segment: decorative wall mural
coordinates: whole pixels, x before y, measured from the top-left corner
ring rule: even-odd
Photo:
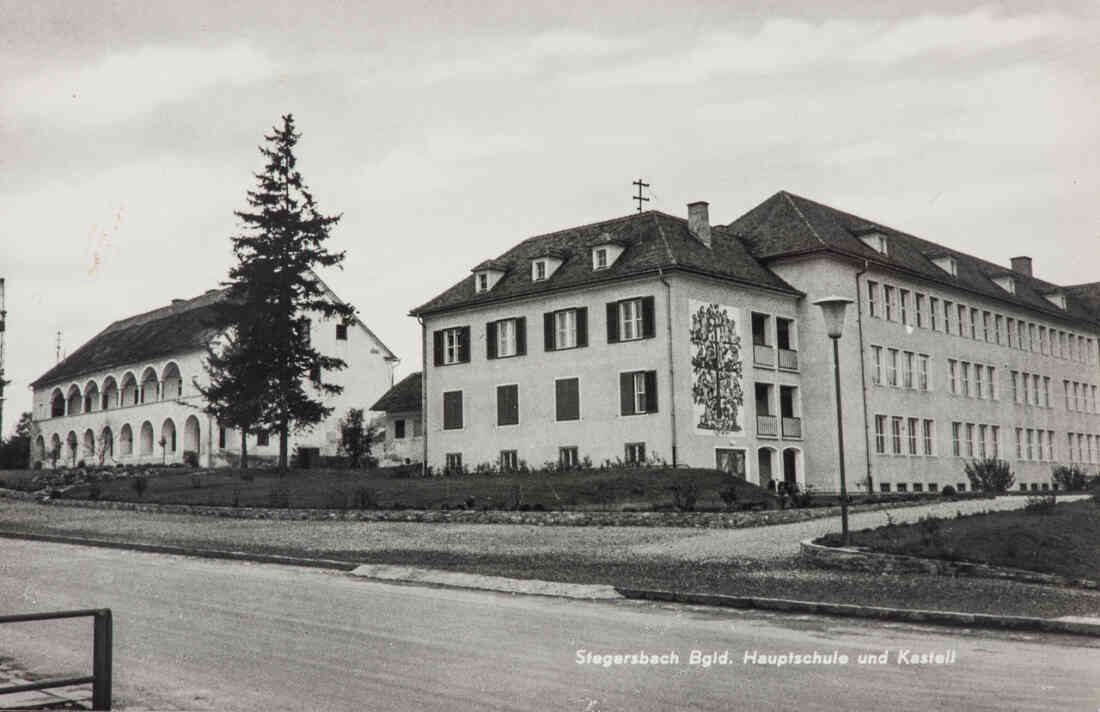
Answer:
[[[712,431],[716,435],[742,431],[741,415],[743,407],[742,365],[740,328],[736,317],[738,310],[733,307],[690,300],[691,322],[689,336],[694,351],[691,359],[692,375],[692,392],[696,429]]]

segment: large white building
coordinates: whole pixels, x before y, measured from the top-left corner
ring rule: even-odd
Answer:
[[[240,433],[221,426],[204,411],[205,401],[195,384],[208,382],[203,365],[207,343],[221,332],[212,306],[223,297],[223,290],[210,290],[195,299],[177,299],[167,306],[113,323],[33,382],[33,417],[39,433],[32,445],[32,461],[55,466],[169,463],[192,461],[210,467],[235,463],[240,453]],[[360,320],[350,325],[318,315],[310,323],[311,341],[321,353],[343,359],[348,368],[318,376],[345,388],[339,396],[323,396],[333,413],[306,433],[291,433],[290,446],[307,465],[311,456],[336,455],[340,435],[338,422],[350,407],[368,409],[393,383],[393,370],[398,359]],[[264,460],[278,455],[278,437],[250,436],[249,456]],[[329,300],[339,299],[322,283]]]
[[[710,225],[707,203],[690,204],[687,219],[650,211],[525,239],[501,256],[477,264],[466,278],[411,313],[423,321],[425,462],[435,470],[552,463],[659,460],[674,464],[726,469],[761,485],[778,478],[832,491],[839,488],[836,411],[830,342],[816,300],[833,295],[853,299],[840,345],[845,459],[851,489],[871,487],[876,491],[926,491],[967,484],[962,468],[969,459],[995,455],[1011,462],[1020,486],[1035,490],[1049,485],[1052,465],[1077,462],[1093,470],[1100,461],[1100,286],[1060,286],[1035,277],[1029,257],[1016,258],[1008,268],[789,193],[779,192],[728,225]]]

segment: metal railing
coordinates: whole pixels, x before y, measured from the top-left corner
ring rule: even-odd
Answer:
[[[775,356],[773,347],[762,344],[753,344],[754,364],[774,368],[775,364]]]
[[[782,419],[782,431],[783,437],[798,438],[802,438],[802,427],[801,418],[784,416]]]
[[[756,417],[757,423],[757,435],[768,436],[774,437],[778,435],[777,418],[772,415],[759,415]]]
[[[778,366],[782,369],[795,371],[799,369],[798,358],[798,352],[793,350],[780,348],[778,350]]]
[[[111,710],[111,703],[113,626],[111,609],[88,609],[84,610],[63,611],[0,616],[0,624],[86,617],[94,618],[93,641],[93,666],[92,675],[60,678],[52,678],[24,684],[0,687],[0,695],[92,683],[92,709],[97,710]]]

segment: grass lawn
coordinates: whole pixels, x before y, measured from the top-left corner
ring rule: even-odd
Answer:
[[[674,507],[673,485],[695,484],[698,490],[696,510],[721,510],[725,508],[720,492],[733,486],[741,503],[774,501],[765,490],[715,470],[695,469],[641,468],[627,470],[521,473],[423,478],[396,477],[385,471],[330,470],[293,470],[283,475],[271,470],[251,470],[243,480],[241,471],[220,470],[197,473],[167,471],[148,478],[148,489],[139,496],[129,478],[99,482],[101,500],[249,507],[336,508],[366,506],[370,508],[453,509],[613,509],[633,508],[640,511]],[[81,485],[67,491],[65,497],[85,499],[90,497],[92,485]]]
[[[887,553],[976,562],[1062,575],[1066,577],[1100,579],[1100,505],[1090,499],[1055,505],[1048,513],[1020,510],[996,512],[953,519],[926,520],[915,524],[888,526],[852,533],[852,544]],[[829,535],[820,542],[835,546],[840,544],[839,535]]]

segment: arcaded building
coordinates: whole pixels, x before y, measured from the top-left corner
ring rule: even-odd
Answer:
[[[240,433],[217,422],[204,411],[205,401],[195,384],[207,382],[203,362],[208,342],[222,332],[215,315],[214,304],[223,297],[223,291],[214,289],[192,299],[177,299],[167,306],[116,321],[33,382],[33,416],[40,433],[32,444],[32,461],[49,466],[180,463],[191,461],[210,467],[236,463],[240,450]],[[306,433],[291,433],[290,447],[304,457],[337,454],[340,438],[339,421],[349,408],[367,408],[392,385],[396,357],[360,320],[350,325],[318,316],[310,322],[310,338],[320,352],[343,359],[348,367],[341,371],[311,375],[345,387],[339,396],[324,396],[333,413]],[[249,435],[249,455],[261,460],[278,456],[278,437]],[[338,299],[325,287],[329,299]]]
[[[435,470],[610,463],[643,461],[723,469],[761,485],[781,479],[829,491],[839,488],[836,418],[831,346],[816,299],[838,295],[853,300],[839,344],[847,474],[851,489],[895,492],[966,486],[966,460],[995,455],[1010,461],[1022,487],[1040,489],[1049,484],[1052,465],[1077,462],[1093,469],[1100,460],[1100,353],[1100,289],[1095,285],[1061,286],[1038,278],[1026,256],[1002,266],[789,193],[779,192],[728,225],[710,225],[706,202],[689,204],[687,219],[650,211],[525,239],[503,255],[478,263],[459,283],[410,312],[424,322],[423,427],[427,464]]]

